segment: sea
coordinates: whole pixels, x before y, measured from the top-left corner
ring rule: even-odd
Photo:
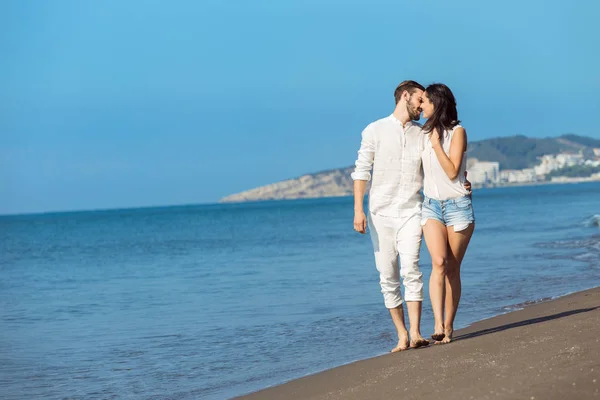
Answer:
[[[183,206],[0,216],[0,398],[11,399],[227,399],[333,367],[386,353],[396,342],[393,327],[380,292],[370,238],[353,231],[353,199],[349,197],[323,199]],[[537,302],[600,285],[600,182],[480,189],[472,193],[477,226],[462,266],[463,294],[457,317],[456,328]],[[423,335],[431,335],[434,325],[429,300],[424,301]],[[427,281],[431,271],[430,258],[423,244],[420,265]]]

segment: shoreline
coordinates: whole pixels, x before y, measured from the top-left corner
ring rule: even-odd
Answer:
[[[295,379],[233,398],[240,399],[377,399],[402,395],[405,399],[447,399],[512,398],[560,399],[575,395],[575,399],[600,398],[600,356],[591,356],[600,353],[600,341],[594,333],[600,326],[600,286],[529,304],[474,323],[456,331],[453,343],[441,346],[435,345],[393,354],[389,353],[353,362]],[[555,379],[555,384],[542,385]],[[440,372],[435,375],[433,371],[440,368]],[[450,393],[452,385],[456,390]]]

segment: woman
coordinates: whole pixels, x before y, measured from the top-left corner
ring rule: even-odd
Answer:
[[[469,191],[464,188],[465,179],[467,139],[465,129],[459,125],[455,98],[449,88],[442,84],[433,84],[427,87],[423,95],[422,110],[427,121],[423,127],[426,136],[422,159],[425,177],[424,184],[424,201],[421,222],[428,250],[432,259],[432,271],[429,286],[430,295],[435,321],[433,338],[437,344],[448,343],[452,340],[453,325],[461,294],[460,266],[474,230],[475,220]]]

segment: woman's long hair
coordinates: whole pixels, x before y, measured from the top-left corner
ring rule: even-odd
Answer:
[[[434,106],[434,111],[425,124],[424,123],[423,130],[427,133],[431,133],[435,128],[440,136],[440,141],[444,140],[443,139],[444,130],[450,130],[460,123],[458,119],[457,107],[455,98],[451,90],[444,84],[435,83],[428,86],[425,90],[427,96]]]

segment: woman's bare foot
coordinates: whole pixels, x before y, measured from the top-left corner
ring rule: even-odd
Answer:
[[[445,338],[444,327],[443,325],[437,325],[434,327],[434,331],[435,333],[431,335],[432,339],[437,342],[440,341],[441,341]]]
[[[409,332],[405,331],[403,332],[398,334],[398,345],[391,350],[392,353],[407,350],[409,347],[409,342],[408,333]]]
[[[444,344],[449,343],[452,341],[453,331],[452,329],[446,329],[445,332],[445,337],[442,341]]]
[[[453,330],[447,329],[446,328],[445,333],[443,339],[440,340],[435,342],[435,344],[447,344],[451,342],[452,340]]]

